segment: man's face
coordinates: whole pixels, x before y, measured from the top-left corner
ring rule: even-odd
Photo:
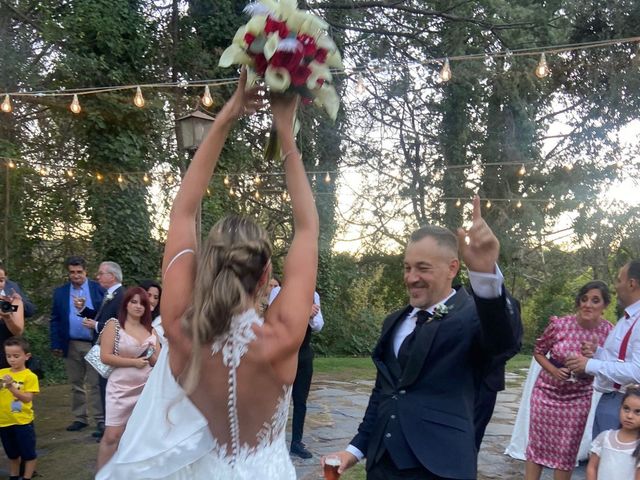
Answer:
[[[101,264],[97,273],[96,278],[98,282],[103,288],[107,289],[116,284],[116,280],[114,274],[109,271],[107,265]]]
[[[632,287],[628,278],[628,264],[619,269],[619,271],[615,281],[615,288],[617,293],[619,305],[623,308],[626,308],[630,303],[630,299],[632,291]]]
[[[70,282],[76,287],[80,287],[85,281],[87,277],[87,273],[85,269],[80,265],[68,265],[68,273]]]
[[[455,253],[445,247],[438,245],[435,239],[431,237],[426,237],[418,241],[409,243],[405,252],[404,267],[404,281],[408,290],[411,306],[419,308],[429,308],[449,295],[452,286],[452,281],[459,268],[459,262]]]
[[[5,290],[6,280],[7,279],[6,274],[4,270],[0,269],[0,290]],[[10,292],[6,292],[4,293],[8,293]]]

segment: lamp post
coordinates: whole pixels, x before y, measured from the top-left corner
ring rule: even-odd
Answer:
[[[176,134],[178,149],[189,153],[189,163],[194,157],[196,151],[213,124],[215,118],[205,113],[197,110],[176,120]],[[196,216],[196,235],[198,243],[200,242],[201,232],[201,205]],[[186,172],[187,163],[182,174]]]

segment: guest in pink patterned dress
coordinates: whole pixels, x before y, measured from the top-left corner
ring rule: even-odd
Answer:
[[[601,316],[610,301],[610,293],[605,283],[597,280],[586,283],[576,297],[577,314],[560,317],[551,317],[549,325],[535,344],[534,356],[542,369],[532,391],[529,436],[529,441],[526,452],[525,480],[539,480],[543,466],[554,469],[554,480],[569,480],[575,466],[580,443],[590,409],[593,377],[587,376],[574,377],[564,365],[567,358],[579,354],[583,342],[596,342],[602,345],[613,326]]]

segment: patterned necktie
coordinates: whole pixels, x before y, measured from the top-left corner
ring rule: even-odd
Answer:
[[[422,327],[433,315],[433,314],[424,310],[417,311],[416,326],[412,333],[409,334],[402,343],[398,352],[398,361],[404,371],[406,365],[413,348],[416,338]]]

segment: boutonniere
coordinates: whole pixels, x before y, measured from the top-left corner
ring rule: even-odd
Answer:
[[[108,292],[110,293],[107,293],[105,297],[105,301],[110,301],[114,298],[114,294],[112,292]]]
[[[427,323],[434,320],[439,320],[441,319],[450,312],[453,308],[454,307],[448,307],[448,306],[444,304],[440,304],[435,307],[433,315],[427,322]]]

